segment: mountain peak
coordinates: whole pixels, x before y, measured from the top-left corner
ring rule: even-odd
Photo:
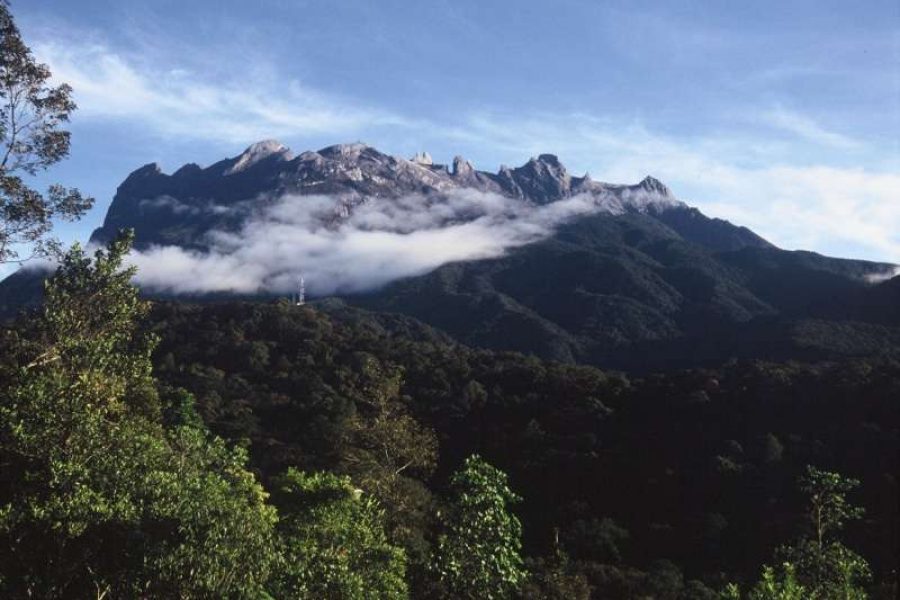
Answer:
[[[162,174],[162,170],[159,163],[154,162],[146,164],[130,173],[126,178],[121,185],[123,186],[127,186],[146,179],[155,177]]]
[[[525,195],[543,203],[560,199],[570,192],[571,184],[571,179],[567,171],[556,156],[551,154],[541,154],[536,158],[532,158],[524,165],[514,170],[513,175],[518,188]]]
[[[355,143],[337,144],[326,147],[318,151],[318,154],[323,156],[334,157],[338,156],[351,158],[359,156],[364,151],[370,148],[367,144],[360,142]]]
[[[537,158],[533,157],[524,165],[515,170],[521,173],[530,172],[535,174],[539,173],[546,177],[557,179],[569,178],[565,166],[561,163],[556,155],[550,154],[540,154]]]
[[[158,162],[153,162],[144,165],[131,173],[131,175],[140,175],[140,176],[162,174],[162,168]]]
[[[261,161],[271,157],[276,156],[284,160],[289,160],[292,158],[290,150],[283,144],[273,139],[258,142],[251,145],[235,159],[235,163],[224,173],[228,175],[243,171]]]
[[[553,154],[540,154],[535,161],[539,162],[554,166],[554,167],[564,169],[557,156]]]
[[[197,174],[202,173],[202,168],[196,163],[191,162],[184,165],[174,172],[172,176],[178,178]]]
[[[458,155],[454,157],[453,161],[451,174],[456,177],[470,177],[474,175],[475,171],[473,164],[461,156]]]
[[[433,160],[431,156],[428,152],[416,153],[414,157],[410,159],[410,162],[421,165],[426,166],[431,166],[434,164]]]
[[[638,185],[638,187],[648,192],[656,193],[662,196],[671,197],[673,196],[672,192],[667,186],[657,179],[649,175],[648,174]]]

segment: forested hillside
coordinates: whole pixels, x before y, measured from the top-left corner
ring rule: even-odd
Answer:
[[[871,262],[834,259],[808,252],[792,252],[747,242],[748,231],[723,221],[708,218],[693,209],[669,209],[660,213],[588,216],[560,227],[551,238],[514,250],[500,258],[447,264],[428,274],[395,282],[370,294],[347,296],[348,301],[370,309],[408,314],[449,333],[468,345],[523,352],[558,361],[584,363],[632,371],[645,371],[720,365],[731,358],[824,360],[850,356],[900,355],[900,300],[898,280],[874,284],[865,281]]]

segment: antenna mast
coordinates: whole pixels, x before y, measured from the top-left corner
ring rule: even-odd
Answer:
[[[298,282],[298,289],[296,299],[296,306],[303,306],[305,303],[305,281],[303,276],[301,275]]]

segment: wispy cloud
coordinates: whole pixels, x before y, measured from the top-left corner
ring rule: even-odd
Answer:
[[[34,49],[36,56],[50,65],[55,78],[73,86],[81,118],[121,121],[136,124],[160,137],[176,137],[183,140],[219,141],[240,144],[269,137],[319,134],[348,135],[366,127],[383,127],[409,125],[408,121],[389,112],[364,106],[308,88],[296,81],[286,81],[237,70],[234,80],[206,81],[203,74],[179,65],[155,69],[143,64],[139,67],[128,57],[100,44],[56,43],[37,43]]]
[[[793,249],[843,248],[842,254],[851,253],[900,263],[900,175],[849,168],[775,166],[757,171],[739,172],[734,182],[721,188],[723,201],[707,203],[705,207],[708,212],[730,219],[768,234],[783,246]]]
[[[866,280],[870,283],[880,283],[896,277],[900,276],[900,267],[893,267],[879,273],[872,273],[865,276]]]
[[[848,136],[826,129],[814,120],[802,114],[779,107],[762,114],[763,121],[773,126],[800,137],[811,142],[828,146],[839,149],[851,149],[860,147],[861,143]]]

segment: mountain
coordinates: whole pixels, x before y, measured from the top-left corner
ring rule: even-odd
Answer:
[[[119,187],[102,226],[91,236],[91,242],[106,243],[121,227],[135,227],[137,249],[157,244],[174,244],[184,247],[205,247],[204,234],[215,229],[235,229],[251,210],[285,195],[328,195],[336,200],[336,215],[346,217],[358,205],[367,201],[384,201],[416,194],[434,198],[455,190],[473,190],[518,199],[537,205],[545,205],[585,193],[606,204],[609,212],[641,211],[686,212],[672,220],[674,228],[688,232],[696,229],[695,221],[703,217],[676,200],[668,188],[651,176],[632,186],[594,182],[589,176],[571,177],[555,155],[543,154],[514,169],[503,166],[496,174],[478,171],[464,158],[456,156],[451,167],[434,163],[427,152],[408,160],[387,155],[362,143],[337,145],[295,156],[279,142],[269,140],[249,146],[241,155],[215,163],[204,169],[193,163],[167,175],[155,162],[135,170]],[[705,233],[719,244],[770,246],[752,232],[730,227],[723,222],[717,227],[723,231]]]
[[[564,362],[584,362],[625,369],[660,368],[720,363],[734,357],[817,359],[848,355],[894,354],[900,347],[900,279],[869,282],[896,268],[891,264],[831,258],[812,253],[779,249],[750,230],[707,215],[677,199],[665,184],[649,176],[636,185],[611,184],[571,175],[555,155],[543,154],[516,168],[502,167],[495,174],[476,170],[471,162],[457,156],[449,166],[438,164],[425,152],[409,160],[390,156],[364,144],[342,144],[296,155],[275,140],[252,145],[240,155],[203,168],[191,163],[168,175],[156,164],[145,165],[129,175],[119,187],[102,226],[93,233],[91,242],[105,243],[122,227],[135,228],[137,250],[171,245],[203,254],[223,232],[239,236],[246,223],[284,197],[327,197],[331,208],[316,217],[321,227],[338,230],[365,207],[403,205],[406,217],[449,204],[454,194],[469,193],[510,200],[515,210],[550,210],[581,199],[590,209],[558,221],[548,232],[489,257],[451,262],[362,294],[342,294],[346,302],[375,311],[402,313],[416,318],[474,346],[520,351]],[[35,275],[17,274],[0,284],[0,305],[18,306],[38,288]],[[471,216],[454,208],[435,227],[467,221]],[[394,232],[408,233],[403,223],[391,223]],[[272,297],[274,291],[262,289],[252,295]]]

